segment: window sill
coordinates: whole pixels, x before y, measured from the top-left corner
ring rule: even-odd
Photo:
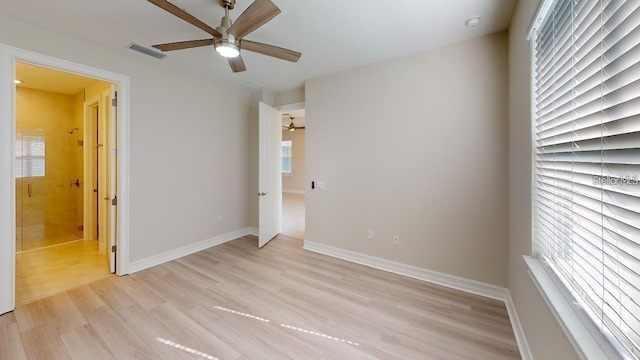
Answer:
[[[589,320],[588,325],[585,321],[586,314],[581,314],[577,307],[569,300],[565,294],[565,289],[559,287],[557,283],[547,271],[539,260],[525,255],[523,257],[528,267],[531,278],[571,343],[577,352],[581,359],[627,359],[627,357],[621,357],[613,348],[611,344],[596,328]]]
[[[291,173],[282,173],[282,176],[290,177],[294,175]]]

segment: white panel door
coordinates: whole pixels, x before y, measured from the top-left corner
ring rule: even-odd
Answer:
[[[282,202],[281,152],[282,130],[282,115],[279,111],[260,101],[259,106],[259,191],[257,195],[259,196],[259,248],[263,246],[281,232]]]

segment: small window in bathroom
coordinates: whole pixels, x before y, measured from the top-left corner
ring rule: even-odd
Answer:
[[[45,177],[45,137],[42,135],[24,135],[20,133],[16,133],[16,178],[39,177]]]

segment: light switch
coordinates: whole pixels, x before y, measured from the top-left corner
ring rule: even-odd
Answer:
[[[317,184],[318,189],[320,190],[324,190],[325,188],[325,183],[323,181],[319,181]]]

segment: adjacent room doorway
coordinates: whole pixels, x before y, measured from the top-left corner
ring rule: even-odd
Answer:
[[[296,238],[296,239],[305,240],[305,216],[306,176],[305,152],[306,146],[306,123],[305,108],[299,109],[291,109],[283,111],[282,120],[282,228],[282,234]]]

